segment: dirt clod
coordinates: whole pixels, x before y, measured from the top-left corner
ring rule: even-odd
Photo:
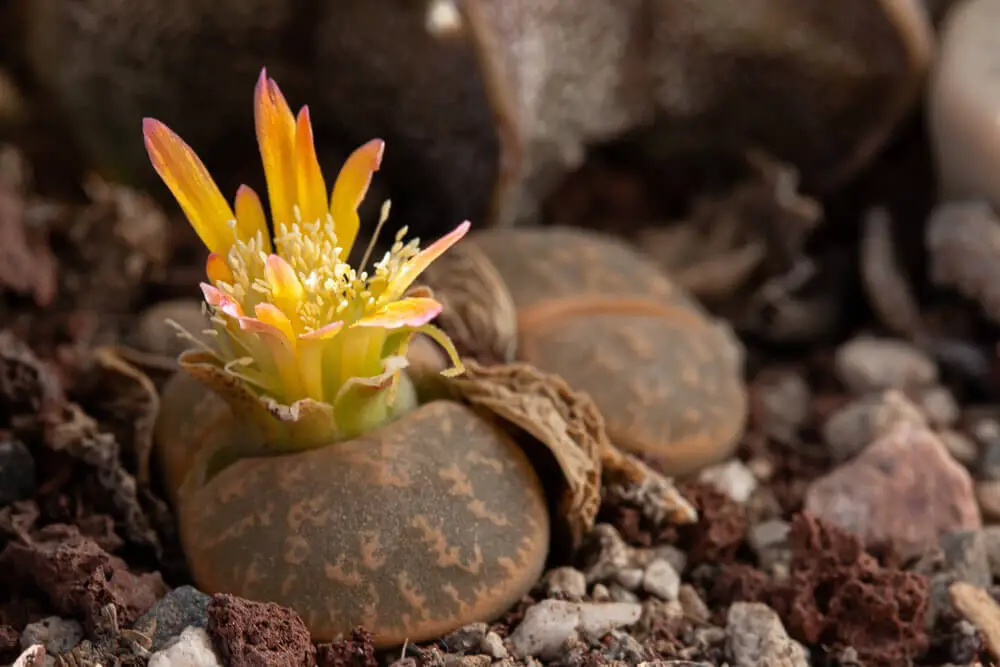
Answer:
[[[344,639],[319,645],[317,649],[317,667],[378,667],[372,640],[372,634],[364,629],[359,627],[352,631],[350,639]]]
[[[316,650],[311,642],[309,633],[300,617],[292,610],[273,603],[254,602],[226,594],[216,594],[208,604],[208,632],[226,664],[232,667],[266,667],[272,665],[286,665],[290,667],[312,667],[316,658]]]
[[[82,535],[76,526],[53,524],[36,532],[29,543],[18,541],[8,544],[0,555],[0,577],[7,580],[4,586],[12,590],[36,589],[42,593],[53,610],[64,616],[81,619],[89,633],[98,630],[102,623],[101,608],[109,604],[113,605],[122,624],[131,623],[165,593],[165,586],[159,573],[133,575],[123,560],[106,552],[93,540]]]

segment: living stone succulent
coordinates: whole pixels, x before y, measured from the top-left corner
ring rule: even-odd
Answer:
[[[622,241],[601,233],[560,227],[528,229],[491,229],[474,233],[427,271],[423,280],[446,306],[439,321],[466,356],[488,363],[507,363],[515,358],[556,374],[591,396],[605,420],[609,437],[619,447],[652,462],[671,475],[689,474],[731,455],[744,431],[748,407],[743,378],[742,347],[728,326],[711,318],[687,293]]]
[[[317,640],[326,640],[364,624],[380,647],[435,638],[470,622],[494,619],[532,589],[550,555],[578,544],[596,517],[603,478],[638,486],[654,498],[651,507],[669,520],[692,521],[693,511],[665,480],[611,446],[594,403],[558,378],[525,364],[483,366],[461,360],[447,334],[430,324],[444,305],[415,280],[467,232],[467,222],[426,248],[400,240],[365,272],[346,261],[361,224],[357,210],[382,155],[382,142],[369,142],[350,155],[328,194],[314,147],[308,108],[294,116],[274,81],[262,70],[255,94],[255,119],[272,215],[270,230],[258,195],[242,186],[231,208],[192,149],[162,123],[148,118],[143,125],[150,159],[210,251],[202,287],[212,327],[199,336],[185,331],[193,347],[179,355],[181,370],[163,389],[155,436],[157,460],[179,520],[181,541],[196,583],[204,590],[282,603],[298,611]],[[410,342],[417,338],[431,361],[410,365]],[[432,355],[439,351],[452,368],[440,368]]]
[[[250,129],[242,113],[242,90],[266,61],[293,95],[315,100],[322,160],[340,160],[370,136],[386,136],[393,146],[383,170],[393,200],[412,228],[425,232],[447,220],[472,218],[482,226],[534,219],[541,200],[565,174],[580,165],[589,147],[631,136],[656,159],[684,150],[760,148],[800,168],[809,190],[837,187],[867,163],[917,100],[933,47],[930,23],[920,0],[655,0],[650,2],[553,0],[316,0],[309,2],[158,0],[13,0],[22,7],[25,58],[35,79],[64,113],[93,158],[113,177],[136,182],[144,177],[142,148],[131,131],[143,113],[155,114],[201,147],[226,189],[246,180],[248,157],[237,140]]]

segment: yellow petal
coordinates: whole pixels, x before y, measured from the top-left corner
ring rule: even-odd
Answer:
[[[265,277],[271,289],[271,301],[294,322],[298,321],[298,309],[304,297],[304,288],[292,266],[279,255],[270,254],[265,263]]]
[[[295,120],[289,107],[275,82],[267,78],[266,70],[262,69],[255,91],[255,122],[258,141],[266,178],[273,223],[277,232],[281,224],[291,225],[295,222],[294,207],[296,194],[295,165]]]
[[[258,303],[254,309],[257,320],[278,330],[287,339],[290,346],[294,349],[296,341],[296,335],[290,320],[279,308],[272,304],[266,303]]]
[[[237,232],[240,238],[245,241],[254,238],[260,238],[262,242],[261,246],[256,249],[262,252],[270,253],[272,249],[270,235],[261,201],[255,191],[246,185],[241,185],[237,192],[235,200],[235,210],[237,222]]]
[[[359,320],[354,326],[367,327],[378,327],[390,329],[406,326],[417,327],[424,325],[436,317],[442,310],[442,304],[435,299],[431,298],[419,297],[421,298],[410,298],[388,303],[376,312]]]
[[[371,182],[373,173],[380,168],[384,147],[383,140],[375,139],[355,150],[344,163],[335,182],[331,196],[330,212],[333,217],[338,244],[343,248],[345,257],[349,255],[359,229],[360,222],[357,210],[364,198]]]
[[[424,249],[396,274],[395,278],[387,287],[382,299],[384,301],[394,301],[400,297],[429,265],[465,236],[471,226],[468,220],[459,225],[456,229],[442,237],[436,242]]]
[[[300,340],[325,340],[334,337],[345,326],[343,321],[337,321],[325,325],[312,331],[300,335]]]
[[[227,252],[233,241],[233,233],[229,225],[234,216],[228,204],[204,165],[191,148],[163,123],[151,118],[144,118],[143,123],[144,142],[153,167],[173,194],[188,219],[207,248],[212,252],[223,254]]]
[[[213,284],[224,283],[233,284],[234,280],[234,276],[231,269],[225,259],[220,255],[216,253],[210,253],[206,262],[206,274]]]
[[[303,107],[298,116],[296,134],[297,192],[302,220],[306,222],[314,222],[325,218],[328,212],[328,202],[325,183],[316,154],[308,107]]]

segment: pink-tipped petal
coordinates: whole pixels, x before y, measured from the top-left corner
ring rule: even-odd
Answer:
[[[285,259],[278,255],[272,254],[267,257],[265,264],[265,277],[271,289],[272,297],[284,309],[285,303],[296,308],[304,296],[304,289],[294,269]]]
[[[389,303],[374,313],[359,320],[355,325],[361,327],[375,327],[392,329],[406,326],[413,327],[421,326],[429,322],[439,315],[443,307],[441,303],[432,298],[419,297],[417,298],[409,298]]]
[[[258,303],[254,309],[257,321],[278,330],[293,348],[296,339],[296,335],[291,322],[287,316],[277,307],[268,303]]]
[[[218,309],[225,314],[230,317],[238,319],[244,316],[241,306],[237,301],[217,288],[206,283],[199,283],[206,301],[209,305]]]
[[[410,286],[428,266],[465,236],[472,225],[469,221],[465,221],[456,228],[423,250],[398,272],[394,281],[387,287],[385,299],[392,301],[403,295]]]

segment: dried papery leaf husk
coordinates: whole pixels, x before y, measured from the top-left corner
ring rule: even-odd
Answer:
[[[448,331],[451,338],[462,356],[495,363],[511,362],[516,354],[517,317],[513,301],[502,279],[488,258],[473,244],[459,244],[446,254],[447,262],[439,258],[425,270],[420,279],[422,283],[435,286],[441,293],[433,293],[443,305],[442,313],[437,317],[437,324]]]
[[[498,271],[516,307],[518,332],[517,358],[562,377],[572,389],[590,394],[601,413],[612,444],[647,459],[667,474],[682,475],[730,456],[745,428],[748,405],[742,376],[743,350],[734,333],[724,323],[712,319],[686,292],[620,240],[594,232],[554,227],[528,230],[494,229],[471,234],[462,246],[474,245]],[[475,297],[448,288],[461,282],[462,265],[448,263],[447,255],[439,260],[439,272],[456,271],[447,282],[436,282],[437,273],[428,277],[428,283],[438,297],[451,299],[455,313],[466,312],[459,302]]]
[[[466,374],[448,381],[459,397],[476,408],[483,409],[528,433],[545,446],[556,460],[563,478],[563,488],[558,501],[558,519],[566,524],[572,545],[577,546],[593,526],[600,503],[602,482],[630,485],[657,490],[651,504],[658,508],[660,520],[687,523],[697,519],[693,507],[677,492],[672,483],[635,458],[616,449],[608,439],[601,415],[588,395],[572,390],[562,378],[525,363],[484,366],[473,360],[465,360]]]

